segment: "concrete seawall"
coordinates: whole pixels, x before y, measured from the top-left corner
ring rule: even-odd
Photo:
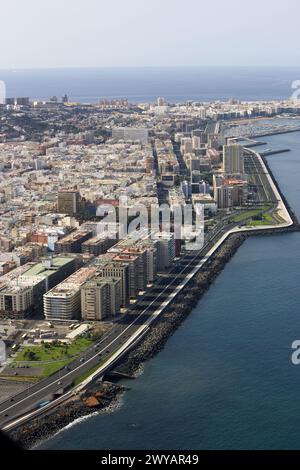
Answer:
[[[283,229],[260,231],[232,234],[225,241],[211,257],[199,273],[189,282],[187,294],[180,293],[174,301],[155,322],[141,341],[117,363],[114,369],[123,374],[134,377],[138,375],[144,363],[153,357],[162,350],[170,337],[194,308],[222,270],[249,236],[277,234],[293,230],[293,227]],[[11,437],[26,448],[30,448],[39,442],[50,437],[74,421],[104,408],[109,409],[126,389],[117,385],[99,381],[95,381],[87,386],[83,394],[56,408],[47,414],[19,427],[10,433]],[[103,393],[104,398],[98,407],[88,407],[83,400],[88,396],[93,396],[97,392]]]
[[[114,367],[117,371],[130,376],[135,376],[141,368],[143,363],[162,350],[168,339],[197,304],[203,295],[209,288],[215,279],[248,236],[269,235],[299,230],[299,225],[296,216],[291,210],[274,177],[266,160],[261,157],[281,199],[282,208],[288,216],[289,222],[278,227],[269,227],[265,229],[254,229],[246,231],[241,230],[230,234],[210,257],[201,269],[189,282],[184,292],[179,293],[174,300],[155,321],[140,342],[120,359]],[[34,419],[29,423],[20,426],[15,430],[10,432],[11,437],[27,448],[31,447],[41,440],[51,436],[75,420],[101,409],[111,406],[116,400],[120,393],[125,392],[123,387],[96,381],[86,386],[84,393],[64,404],[59,406],[45,415]],[[97,393],[103,393],[103,398],[97,407],[88,407],[85,401],[86,397]]]
[[[255,135],[247,136],[248,138],[253,139],[257,139],[263,137],[271,136],[276,135],[286,134],[290,133],[299,132],[300,130],[300,128],[293,128],[295,129],[277,130],[271,131]]]
[[[163,314],[159,316],[151,328],[140,342],[116,364],[115,369],[124,374],[131,376],[135,376],[146,361],[162,350],[168,339],[177,329],[182,322],[186,318],[215,279],[247,237],[242,234],[233,234],[227,239],[209,259],[202,270],[189,282],[188,294],[179,293],[173,304],[166,308]],[[88,385],[83,394],[59,406],[45,415],[34,419],[9,433],[11,437],[25,447],[30,448],[38,442],[51,436],[75,420],[88,415],[100,409],[107,408],[113,404],[119,395],[126,390],[122,387],[97,381]],[[84,399],[91,394],[95,394],[96,389],[100,392],[107,392],[99,407],[91,408],[86,406]]]

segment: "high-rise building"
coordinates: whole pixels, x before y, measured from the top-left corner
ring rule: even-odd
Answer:
[[[147,275],[147,251],[145,248],[133,246],[133,247],[128,248],[123,251],[123,254],[128,255],[133,255],[138,257],[138,262],[137,264],[138,268],[137,279],[138,287],[138,291],[144,291],[146,288],[148,282]]]
[[[186,181],[181,182],[181,188],[184,195],[186,199],[190,198],[192,194],[191,185],[190,181]]]
[[[58,212],[64,214],[73,215],[77,214],[80,210],[80,195],[79,191],[75,190],[62,190],[58,192],[57,199],[57,208]]]
[[[134,300],[138,296],[139,290],[139,257],[134,254],[126,254],[121,253],[116,255],[113,259],[114,263],[121,263],[122,266],[125,262],[128,266],[129,286],[129,297]]]
[[[200,137],[201,143],[202,144],[206,144],[208,141],[208,133],[201,129],[196,129],[192,131],[192,135]]]
[[[200,194],[209,194],[210,192],[210,186],[207,182],[202,180],[199,184],[199,190]]]
[[[108,317],[119,315],[121,303],[121,282],[120,278],[107,278],[97,276],[84,284],[81,289],[81,310],[83,319],[89,321],[100,321]]]
[[[6,105],[10,105],[15,106],[15,105],[22,106],[29,106],[30,102],[29,97],[18,97],[16,98],[6,98],[5,103]]]
[[[63,281],[44,295],[44,313],[47,320],[53,320],[66,321],[80,318],[81,310],[81,301],[80,290],[82,285],[95,274],[97,268],[93,267],[82,268]]]
[[[158,267],[158,271],[163,271],[170,267],[175,257],[175,238],[174,233],[158,232],[152,235],[152,239],[157,242],[157,253]]]
[[[109,248],[113,246],[117,243],[118,235],[117,233],[113,234],[109,234],[109,232],[104,232],[86,241],[82,245],[82,253],[91,254],[95,256],[98,256],[107,252]]]
[[[181,150],[183,154],[188,154],[193,152],[193,146],[192,139],[190,138],[183,138],[181,141]]]
[[[161,97],[158,97],[157,100],[157,106],[164,106],[166,105],[166,101],[165,98]]]
[[[189,160],[189,167],[191,172],[197,171],[200,172],[200,158],[195,156],[196,155],[191,154]]]
[[[112,131],[112,138],[116,140],[135,141],[139,141],[143,143],[147,143],[148,141],[148,129],[144,128],[123,127],[125,128],[113,128]]]
[[[223,209],[230,208],[237,206],[241,206],[246,201],[247,197],[248,184],[246,180],[239,179],[235,178],[224,178],[224,176],[218,175],[214,175],[213,180],[214,194],[214,198],[216,202],[219,209]]]
[[[151,283],[156,279],[157,273],[157,242],[148,238],[147,239],[148,235],[145,234],[145,238],[141,237],[138,241],[131,237],[128,237],[120,241],[114,246],[109,250],[109,253],[121,253],[134,254],[139,256],[139,290],[144,290],[147,284]]]
[[[153,283],[156,279],[157,275],[157,267],[158,263],[157,256],[157,242],[152,240],[143,240],[145,241],[141,241],[139,246],[145,247],[147,251],[147,259],[146,257],[147,265],[147,283],[149,284]]]
[[[74,272],[76,268],[76,258],[72,257],[62,257],[58,257],[48,258],[38,263],[30,263],[22,267],[22,272],[19,273],[18,268],[7,275],[3,281],[0,288],[0,316],[12,318],[22,318],[31,313],[34,307],[39,305],[45,293]],[[13,272],[16,271],[17,275],[15,277]]]
[[[30,102],[29,97],[17,97],[15,101],[16,103],[16,105],[23,106],[29,106]]]
[[[120,278],[121,306],[124,308],[128,307],[129,301],[129,284],[130,280],[129,271],[129,263],[122,261],[114,261],[115,256],[111,254],[109,255],[103,255],[97,258],[95,265],[97,269],[97,273],[100,277],[107,278]]]
[[[223,150],[223,170],[226,175],[236,175],[244,173],[244,160],[243,147],[240,145],[235,143],[233,144],[224,145]]]
[[[93,231],[83,230],[76,230],[76,231],[57,241],[54,246],[55,253],[82,253],[82,247],[83,243],[90,239],[93,235]]]
[[[145,248],[136,246],[136,244],[132,245],[131,243],[125,243],[128,241],[125,239],[120,242],[109,250],[110,253],[115,253],[121,255],[133,255],[137,257],[138,259],[137,267],[138,265],[137,280],[137,287],[138,291],[145,291],[148,282],[147,269],[147,251]]]
[[[192,145],[194,150],[200,149],[201,147],[201,139],[200,137],[195,135],[195,136],[192,137]]]
[[[217,204],[218,209],[232,208],[234,204],[233,201],[233,194],[232,187],[228,186],[220,186],[216,188],[216,191],[214,196]]]

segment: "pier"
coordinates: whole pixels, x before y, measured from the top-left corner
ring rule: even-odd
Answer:
[[[259,152],[261,156],[268,156],[290,152],[290,149],[286,149],[288,148],[284,149],[269,149],[265,150],[267,151]]]
[[[271,129],[268,131],[264,132],[260,134],[250,135],[246,136],[249,138],[255,139],[257,138],[283,134],[289,133],[298,132],[300,131],[300,127],[284,127],[280,129]]]
[[[244,147],[251,148],[253,147],[267,145],[267,142],[264,142],[260,141],[247,137],[236,137],[229,140],[234,140],[237,142],[242,142],[242,143],[246,142],[246,144],[243,144]]]

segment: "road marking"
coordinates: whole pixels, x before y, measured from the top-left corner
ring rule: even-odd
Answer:
[[[145,325],[149,326],[152,321],[159,316],[169,303],[201,268],[207,261],[210,257],[226,239],[231,233],[245,232],[253,230],[265,230],[269,228],[274,229],[274,226],[259,226],[261,227],[247,228],[234,228],[224,233],[224,234],[192,270],[189,274],[187,274],[183,282],[174,288],[174,291],[170,294],[165,302],[161,304],[161,307],[153,312],[149,318],[130,338],[125,344],[132,342],[133,337],[135,340],[137,334]],[[144,309],[127,328],[103,349],[82,364],[63,376],[60,380],[63,380],[80,369],[93,360],[119,339],[130,328],[138,321],[157,300],[174,282],[201,254],[201,252],[207,248],[211,242],[207,242],[205,246],[200,250],[196,254],[187,266],[185,266],[148,306],[145,310]],[[282,224],[278,224],[276,228],[287,227],[293,225],[293,222],[287,209],[283,202],[278,190],[269,173],[267,171],[267,178],[276,197],[278,197],[278,206],[285,214],[288,218],[288,222]],[[19,405],[23,402],[29,399],[29,397],[25,397],[25,398],[15,403],[11,406],[3,411],[0,415]],[[57,379],[56,380],[44,387],[33,393],[30,398],[48,388],[53,387]],[[255,152],[253,152],[258,158],[262,166],[267,170],[266,166],[260,155]],[[215,234],[212,240],[225,228],[223,227]],[[122,347],[116,350],[114,354],[121,351],[124,345]],[[103,368],[108,367],[103,364]]]

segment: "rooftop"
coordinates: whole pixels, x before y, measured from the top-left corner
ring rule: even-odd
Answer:
[[[83,286],[85,288],[94,288],[98,286],[104,285],[108,283],[112,283],[117,284],[120,280],[119,278],[115,278],[107,276],[103,277],[96,276],[86,282]]]
[[[70,276],[62,282],[56,286],[43,296],[47,298],[56,297],[66,297],[71,296],[78,292],[81,286],[90,278],[94,275],[96,271],[96,267],[92,267],[88,268],[82,268]]]
[[[49,261],[49,265],[43,264],[43,262],[37,263],[31,266],[28,270],[23,273],[23,276],[41,276],[46,277],[48,276],[61,267],[67,264],[74,259],[70,257],[54,257],[51,262],[51,267],[50,264],[50,258]]]
[[[93,236],[92,235],[92,231],[82,231],[81,230],[73,232],[60,240],[56,243],[62,243],[79,240],[83,237],[89,235]]]
[[[115,232],[114,234],[109,232],[104,232],[88,240],[83,243],[84,246],[87,246],[95,244],[102,244],[100,243],[108,239],[117,239],[117,235]]]

